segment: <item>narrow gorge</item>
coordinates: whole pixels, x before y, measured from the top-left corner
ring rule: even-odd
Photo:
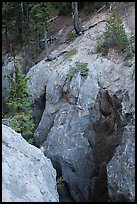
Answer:
[[[50,192],[48,196],[49,201],[62,202],[135,202],[135,80],[131,78],[135,64],[135,53],[131,58],[127,60],[122,52],[116,47],[111,46],[106,56],[97,51],[97,41],[103,38],[107,19],[111,16],[113,11],[104,10],[97,13],[87,21],[83,23],[84,32],[79,35],[71,42],[63,42],[51,52],[53,56],[61,52],[67,51],[52,61],[47,61],[45,58],[31,68],[25,76],[30,78],[28,85],[33,112],[33,118],[35,126],[33,145],[28,144],[27,148],[37,153],[35,157],[40,159],[40,180],[33,178],[32,183],[36,181],[35,185],[42,186],[42,192],[45,184],[46,192]],[[114,12],[116,8],[119,12],[127,34],[135,33],[135,8],[133,4],[126,8],[126,15],[122,13],[122,4],[120,12],[119,5],[115,1]],[[7,199],[5,194],[8,190],[6,177],[4,177],[3,202]],[[40,194],[40,200],[37,192],[35,201],[46,202],[46,194]],[[3,102],[5,105],[7,84],[3,82]],[[4,134],[10,131],[17,136],[6,124],[3,128]],[[8,63],[5,62],[3,76],[3,81],[5,80],[4,75],[8,69]],[[26,140],[20,141],[21,147],[17,144],[16,151],[21,149]],[[31,162],[33,156],[30,152],[29,157],[31,169],[33,165]],[[38,173],[38,161],[32,172],[35,176],[35,167]],[[8,165],[8,162],[4,160],[4,165]],[[49,172],[49,180],[45,174]],[[4,152],[6,147],[3,139]],[[18,151],[17,158],[21,159]],[[52,182],[50,186],[50,178]],[[33,189],[37,188],[34,185]],[[35,200],[30,199],[30,202]],[[25,196],[26,201],[28,197]],[[9,157],[6,152],[7,158]]]

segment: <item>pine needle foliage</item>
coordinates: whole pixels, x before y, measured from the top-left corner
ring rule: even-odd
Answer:
[[[124,26],[122,22],[122,20],[119,14],[120,13],[114,12],[111,17],[107,20],[106,25],[106,29],[103,36],[103,41],[97,41],[97,50],[101,52],[102,52],[103,55],[107,55],[109,50],[109,48],[113,47],[117,47],[118,48],[124,53],[126,58],[128,58],[132,57],[133,54],[131,50],[132,43],[131,42],[130,37],[128,37],[126,32],[125,31]]]
[[[20,133],[26,138],[26,137],[30,137],[33,134],[34,124],[32,120],[32,116],[31,103],[29,96],[27,83],[30,78],[22,75],[18,65],[17,66],[17,62],[15,65],[15,71],[14,75],[11,74],[7,76],[7,80],[8,80],[10,86],[8,90],[9,94],[8,109],[9,107],[10,117],[10,126],[16,131]]]

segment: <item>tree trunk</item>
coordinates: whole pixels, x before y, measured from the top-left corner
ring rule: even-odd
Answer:
[[[25,72],[26,74],[33,65],[32,60],[30,56],[30,52],[29,47],[27,44],[25,47],[25,54],[26,64],[26,68]]]
[[[76,34],[79,34],[82,30],[82,29],[80,25],[78,14],[78,2],[72,2],[72,16],[74,28],[76,32]]]
[[[7,23],[6,23],[5,27],[5,35],[6,49],[6,53],[8,53],[10,49],[9,41],[8,34],[8,28]],[[8,2],[4,2],[5,6],[7,3]],[[6,18],[6,22],[7,22],[8,22],[7,20],[7,16]]]
[[[18,28],[19,36],[19,42],[21,45],[22,47],[23,45],[23,41],[22,28],[21,21],[20,23],[20,27]]]
[[[24,13],[23,2],[21,2],[20,7],[21,5],[20,9],[21,7],[21,13],[20,22],[19,35],[19,40],[22,46],[23,46],[24,40],[23,31],[24,17]]]
[[[34,48],[35,46],[34,51],[34,59],[36,60],[37,57],[39,53],[39,47],[38,38],[38,34],[36,30],[35,35],[35,43]]]
[[[6,48],[6,53],[10,52],[9,51],[9,45],[8,34],[8,30],[6,26],[5,28],[5,36]]]
[[[46,56],[48,60],[52,60],[51,59],[49,55],[49,52],[47,38],[48,40],[47,35],[48,33],[47,32],[49,31],[45,30],[45,39],[44,37],[45,44],[45,48]]]

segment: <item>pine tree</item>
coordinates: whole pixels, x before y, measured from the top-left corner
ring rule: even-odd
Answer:
[[[53,17],[54,8],[52,4],[49,2],[42,2],[38,3],[33,3],[29,5],[30,9],[30,13],[31,19],[32,30],[34,31],[36,37],[38,34],[40,36],[42,33],[41,40],[44,36],[45,44],[45,48],[46,56],[48,59],[50,58],[48,48],[47,38],[48,28],[48,23],[47,21],[52,17]],[[35,41],[41,41],[39,40],[41,39],[37,40],[35,37]]]
[[[25,139],[27,139],[32,136],[34,127],[34,122],[33,124],[32,117],[31,104],[28,91],[27,83],[30,78],[29,77],[25,78],[26,77],[21,74],[19,67],[16,62],[15,67],[15,71],[14,75],[8,75],[7,78],[10,85],[9,92],[9,100],[8,105],[11,116],[10,117],[10,125],[15,131],[20,132]]]

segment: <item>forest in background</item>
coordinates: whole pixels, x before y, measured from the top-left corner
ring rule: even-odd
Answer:
[[[48,54],[48,50],[44,44],[48,44],[48,37],[50,40],[50,36],[52,32],[48,22],[50,22],[57,17],[62,16],[69,16],[72,20],[72,27],[74,27],[75,33],[67,33],[78,35],[81,29],[78,23],[79,18],[76,19],[77,23],[73,25],[73,19],[75,15],[75,7],[77,15],[82,13],[88,14],[94,12],[106,3],[104,2],[99,3],[97,2],[92,3],[90,2],[35,2],[3,2],[2,5],[2,52],[3,56],[12,57],[14,60],[14,66],[15,72],[13,75],[12,73],[5,77],[10,85],[8,90],[9,98],[7,104],[8,106],[6,112],[3,113],[4,120],[8,122],[17,132],[21,132],[23,136],[32,140],[31,136],[34,130],[34,125],[32,119],[31,103],[27,89],[27,82],[28,78],[25,78],[25,76],[29,70],[36,62],[36,60],[42,51],[45,49],[45,56],[49,58]],[[23,54],[24,65],[25,69],[22,69],[19,65],[16,58],[20,53]],[[67,36],[71,39],[75,36]],[[45,40],[45,33],[49,34],[47,35]],[[22,72],[24,72],[22,76]]]
[[[30,68],[33,64],[38,56],[44,48],[44,43],[43,41],[45,28],[46,30],[47,28],[49,37],[50,39],[50,33],[52,32],[48,26],[51,19],[57,16],[65,15],[66,16],[72,16],[72,2],[2,2],[2,55],[8,54],[13,57],[23,51],[25,62],[24,66],[27,64]],[[79,12],[83,11],[86,15],[90,13],[94,12],[102,6],[106,2],[78,2],[78,8]]]

